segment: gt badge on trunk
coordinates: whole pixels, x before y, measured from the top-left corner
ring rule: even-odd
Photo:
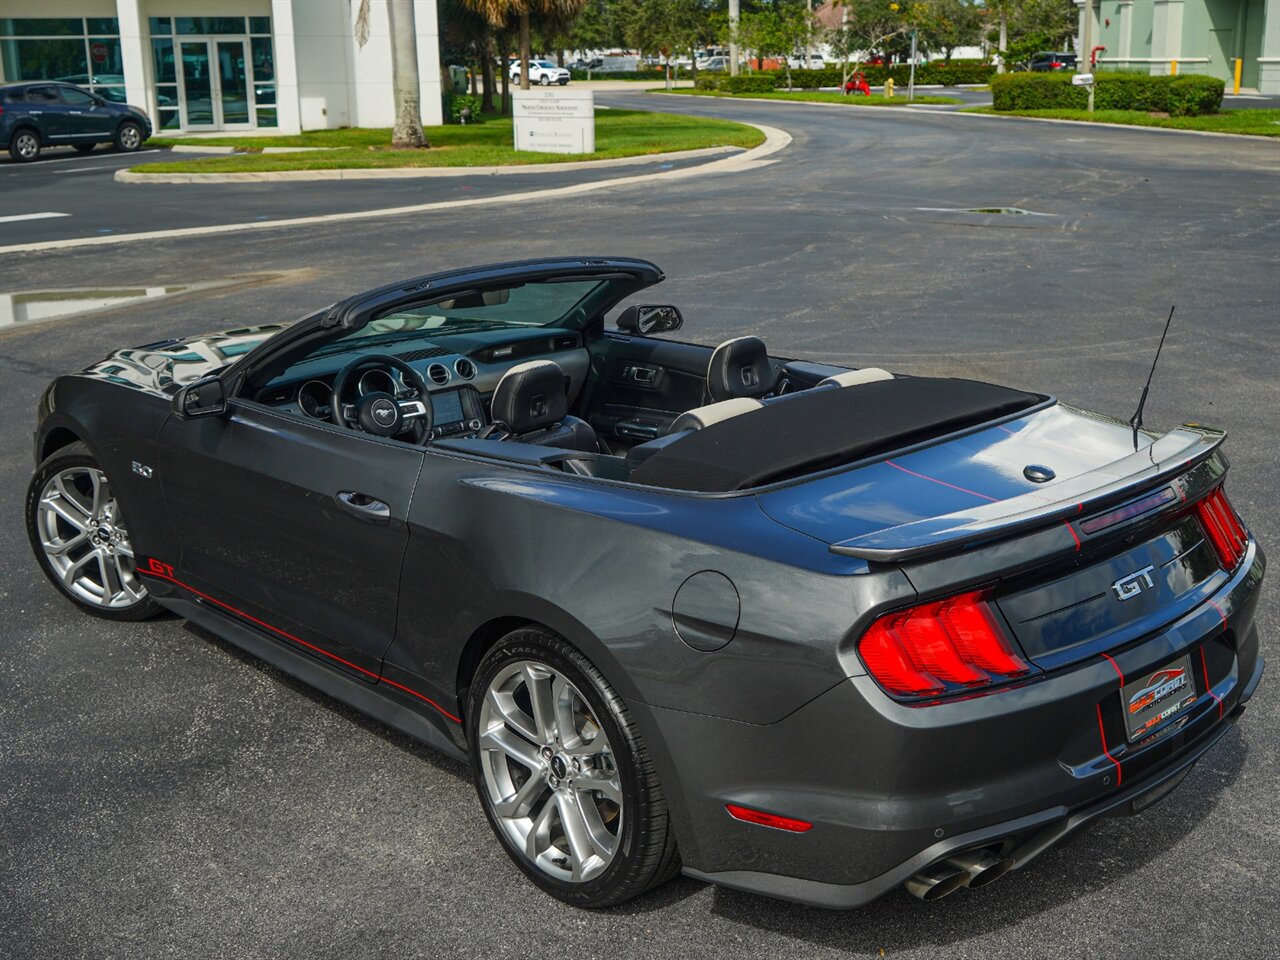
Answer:
[[[1189,656],[1185,656],[1176,661],[1124,686],[1121,691],[1123,708],[1130,741],[1138,740],[1195,702],[1196,694]]]

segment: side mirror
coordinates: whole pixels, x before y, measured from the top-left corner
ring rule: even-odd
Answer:
[[[617,325],[619,329],[646,336],[678,330],[683,326],[683,316],[677,307],[670,305],[633,305],[626,308],[617,319]]]
[[[222,381],[216,377],[207,377],[182,387],[175,395],[173,401],[173,413],[181,419],[190,419],[223,414],[226,410],[226,400]]]

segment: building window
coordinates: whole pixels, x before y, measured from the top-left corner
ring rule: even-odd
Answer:
[[[179,100],[173,40],[168,38],[157,38],[152,40],[154,74],[157,104],[158,125],[160,129],[178,129],[181,125],[179,109]]]
[[[278,127],[272,39],[268,37],[252,37],[251,42],[251,49],[253,68],[253,77],[257,126],[262,127]]]
[[[118,19],[111,18],[0,18],[0,59],[4,66],[4,75],[0,80],[15,81],[48,79],[73,83],[86,88],[107,99],[119,102],[126,101]]]
[[[174,20],[176,33],[186,35],[225,34],[242,34],[246,33],[244,17],[176,17]]]

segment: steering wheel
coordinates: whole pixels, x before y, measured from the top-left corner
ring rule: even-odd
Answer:
[[[364,355],[348,363],[336,376],[330,402],[333,422],[379,436],[393,437],[412,429],[414,443],[423,444],[430,436],[433,419],[431,399],[423,377],[406,362],[390,355]],[[401,373],[406,384],[417,391],[418,399],[400,400],[387,391],[373,391],[359,398],[354,405],[342,401],[352,377],[370,368],[391,368]]]

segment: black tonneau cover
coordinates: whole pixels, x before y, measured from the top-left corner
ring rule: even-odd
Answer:
[[[707,492],[723,492],[746,489],[884,453],[1016,413],[1046,401],[1046,397],[981,382],[959,379],[906,377],[845,387],[809,390],[768,403],[762,408],[687,434],[654,453],[638,465],[629,477],[633,482],[660,487]]]

